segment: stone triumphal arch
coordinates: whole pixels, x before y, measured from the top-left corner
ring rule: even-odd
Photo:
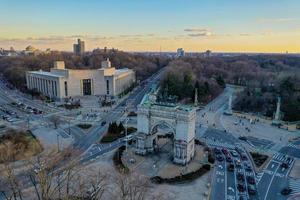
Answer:
[[[136,147],[135,152],[141,155],[145,155],[154,151],[157,138],[156,130],[157,126],[162,125],[169,127],[172,132],[174,136],[173,143],[173,162],[175,163],[184,165],[188,163],[194,156],[195,148],[194,150],[195,130],[196,112],[195,108],[187,106],[180,105],[167,103],[160,103],[156,102],[156,97],[150,94],[145,96],[141,103],[138,107],[138,111],[137,122],[138,133],[136,137]]]

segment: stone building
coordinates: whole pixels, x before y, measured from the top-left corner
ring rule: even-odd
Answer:
[[[108,58],[107,60],[101,63],[101,68],[97,69],[66,69],[64,61],[58,61],[54,62],[54,66],[49,72],[40,70],[38,71],[29,71],[26,73],[27,89],[35,89],[45,95],[53,99],[61,99],[71,97],[88,95],[109,96],[117,96],[129,87],[135,82],[135,73],[133,70],[125,68],[121,69],[116,69],[110,65],[111,63]]]

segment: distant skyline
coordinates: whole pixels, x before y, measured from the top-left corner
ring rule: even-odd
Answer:
[[[77,38],[84,40],[86,45],[86,50],[91,50],[98,47],[116,48],[127,51],[160,51],[175,51],[180,47],[192,52],[203,51],[209,49],[216,52],[258,52],[283,53],[287,51],[291,53],[300,53],[300,0],[211,0],[207,1],[197,0],[64,0],[25,0],[0,0],[0,47],[7,49],[13,47],[20,50],[30,45],[43,50],[49,48],[56,50],[72,51],[73,45]]]

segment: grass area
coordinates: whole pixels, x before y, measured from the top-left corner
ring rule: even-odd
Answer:
[[[107,132],[102,138],[100,142],[103,143],[110,143],[120,138],[125,137],[125,131],[124,131],[120,133],[113,133]],[[135,132],[136,132],[137,129],[133,127],[128,127],[127,130],[127,135],[129,135]]]
[[[173,184],[185,183],[190,182],[200,177],[210,170],[211,166],[208,164],[206,164],[197,170],[193,172],[189,173],[174,177],[175,178],[163,178],[159,176],[152,177],[151,180],[153,183],[160,184],[166,183]]]
[[[77,124],[77,128],[78,127],[82,129],[87,129],[91,128],[92,125],[90,124]]]
[[[21,131],[9,130],[6,134],[0,137],[0,163],[7,162],[11,162],[23,159],[27,157],[30,157],[39,153],[43,150],[42,146],[41,145],[34,135],[30,132]]]
[[[251,155],[254,162],[256,166],[257,167],[259,168],[260,167],[265,163],[268,158],[268,156],[263,154],[260,154],[256,152],[250,152],[250,156]]]

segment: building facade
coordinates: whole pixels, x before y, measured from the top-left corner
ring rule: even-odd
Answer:
[[[48,72],[40,70],[38,71],[30,71],[26,73],[27,89],[35,89],[45,95],[53,99],[61,99],[71,97],[82,96],[86,95],[113,96],[117,96],[129,87],[135,82],[135,71],[126,68],[120,69],[116,69],[111,66],[111,62],[107,59],[101,63],[101,69],[87,69],[89,70],[81,69],[66,69],[63,61],[56,61],[53,68]]]
[[[73,44],[73,51],[76,55],[80,55],[84,54],[85,50],[85,44],[83,40],[82,42],[79,38],[77,41],[77,44]]]

